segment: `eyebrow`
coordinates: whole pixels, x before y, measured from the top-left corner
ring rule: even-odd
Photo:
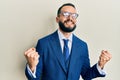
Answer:
[[[67,11],[60,11],[63,12],[68,12],[69,13],[76,14],[76,11],[75,13]]]

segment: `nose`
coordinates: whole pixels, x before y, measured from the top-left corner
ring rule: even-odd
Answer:
[[[72,15],[69,15],[67,18],[71,20],[73,19]]]

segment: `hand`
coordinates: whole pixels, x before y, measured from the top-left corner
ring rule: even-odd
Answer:
[[[102,69],[103,69],[105,64],[112,58],[112,55],[106,50],[107,51],[103,50],[102,49],[101,54],[99,58],[98,64],[101,68]]]
[[[29,66],[32,72],[34,72],[35,69],[39,61],[39,56],[38,51],[37,53],[35,48],[31,48],[27,50],[24,54],[27,60]]]

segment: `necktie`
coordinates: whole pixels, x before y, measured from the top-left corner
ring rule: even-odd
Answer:
[[[63,39],[64,43],[63,54],[65,58],[65,62],[66,62],[69,56],[69,52],[68,41],[70,40],[66,39]]]

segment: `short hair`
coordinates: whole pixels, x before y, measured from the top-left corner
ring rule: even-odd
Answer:
[[[76,9],[74,4],[70,3],[66,3],[64,4],[60,7],[59,8],[57,12],[57,15],[58,17],[61,12],[61,9],[65,6],[71,6]]]

